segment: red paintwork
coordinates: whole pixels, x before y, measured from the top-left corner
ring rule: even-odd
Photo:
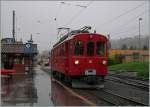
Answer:
[[[11,70],[9,69],[4,69],[2,70],[1,71],[1,75],[9,75],[12,74],[10,75],[16,74],[16,70],[12,69]]]
[[[14,69],[15,69],[17,74],[25,74],[25,64],[14,64]]]
[[[2,69],[1,72],[2,75],[9,75],[12,74],[10,75],[19,74],[25,74],[25,65],[23,64],[14,64],[14,65],[13,69]]]
[[[51,57],[51,67],[52,71],[55,71],[60,72],[71,77],[76,76],[84,76],[85,74],[85,70],[88,69],[96,69],[96,75],[99,76],[101,75],[106,76],[107,74],[108,69],[107,68],[107,62],[106,65],[102,64],[102,61],[105,60],[107,61],[108,57],[107,43],[108,41],[106,37],[102,35],[98,34],[93,34],[89,33],[87,34],[78,34],[74,36],[70,39],[64,41],[63,43],[59,44],[53,48],[51,52],[52,52]],[[84,48],[89,40],[91,40],[95,42],[96,44],[96,41],[104,41],[106,45],[106,55],[104,57],[100,57],[96,55],[96,48],[95,46],[94,52],[94,56],[92,57],[87,56],[86,53],[86,48],[85,48],[85,49],[84,55],[80,57],[81,56],[75,56],[73,55],[74,51],[74,47],[73,42],[76,40],[80,40],[84,42]],[[64,46],[65,49],[64,56],[60,56],[60,48],[61,50]],[[79,64],[77,65],[74,64],[75,60],[79,60]],[[92,63],[89,63],[89,60],[92,60]],[[91,39],[90,38],[90,35],[93,35]]]

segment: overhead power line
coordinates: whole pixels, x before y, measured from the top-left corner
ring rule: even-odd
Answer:
[[[120,32],[112,33],[112,35],[116,35],[115,36],[123,33],[127,33],[131,31],[131,32],[136,29],[137,30],[136,28],[139,28],[137,26],[135,27],[136,26],[130,28],[130,29]]]
[[[70,25],[68,24],[72,24],[72,23],[76,18],[80,16],[81,13],[91,5],[93,1],[91,1],[84,7],[87,7],[82,9],[72,17],[65,26]]]
[[[135,27],[133,29],[130,29],[123,32],[120,32],[115,34],[111,34],[112,35],[112,37],[116,37],[116,36],[118,37],[117,35],[128,35],[128,33],[138,33],[137,31],[138,31],[138,27]],[[144,27],[141,28],[143,31]],[[143,25],[142,25],[143,26]],[[133,32],[134,31],[134,32]],[[119,37],[120,37],[120,36]]]
[[[74,5],[77,6],[84,8],[87,8],[87,6],[79,5]]]
[[[56,13],[56,17],[54,19],[56,22],[56,30],[58,27],[58,19],[61,8],[61,4],[59,4],[58,7],[58,9]]]
[[[59,2],[62,4],[68,5],[72,5],[69,3],[63,2]]]
[[[138,31],[138,29],[135,30],[131,31],[133,32],[128,32],[128,34],[126,33],[119,35],[117,35],[117,38],[120,38],[131,37],[132,34],[133,37],[139,35],[135,33],[139,32]],[[142,29],[144,29],[143,27]],[[113,36],[112,38],[114,38]],[[130,35],[130,36],[129,37],[129,35]],[[115,38],[116,38],[116,37],[115,36]]]
[[[99,25],[102,26],[103,26],[103,27],[107,25],[108,24],[112,23],[113,21],[117,21],[115,20],[131,12],[144,5],[146,3],[143,3],[139,5],[129,10],[128,10],[125,12],[113,18],[108,21],[107,21]]]
[[[88,6],[80,5],[77,4],[72,6],[77,6],[82,8],[86,8]],[[59,2],[62,4],[68,5],[72,5],[72,4],[64,2]]]
[[[144,14],[145,13],[149,12],[149,10],[145,10],[147,11],[144,11],[138,15],[136,17],[132,18],[123,24],[118,27],[119,29],[116,30],[121,31],[119,30],[123,28],[124,30],[125,28],[124,27],[134,22],[135,21],[137,21],[137,17],[138,18]],[[119,32],[115,32],[113,33],[117,33]]]
[[[132,37],[128,35],[132,35],[135,36],[135,33],[139,30],[135,29],[137,30],[133,30],[130,32],[127,33],[129,34],[125,33],[120,35],[115,35],[115,38],[114,36],[110,37],[113,39],[114,38],[118,39],[116,38],[121,38],[130,37]]]

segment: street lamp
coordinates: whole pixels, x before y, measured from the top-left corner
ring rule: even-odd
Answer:
[[[141,28],[140,23],[142,19],[143,18],[139,18],[139,50],[141,49],[140,42],[141,31],[140,30],[141,30],[140,26]]]
[[[142,20],[142,18],[139,18],[139,57],[139,61],[141,61],[140,50],[141,50],[141,46],[140,41],[141,31],[140,30],[141,30],[140,26],[141,28],[140,23]]]

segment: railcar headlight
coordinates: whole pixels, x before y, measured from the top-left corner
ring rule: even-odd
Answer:
[[[103,59],[102,64],[106,65],[107,61],[105,59],[104,61]]]
[[[76,65],[79,64],[79,60],[75,60],[75,63]]]

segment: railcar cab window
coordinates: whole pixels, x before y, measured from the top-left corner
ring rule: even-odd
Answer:
[[[94,42],[91,42],[91,41],[87,43],[87,56],[94,56]]]
[[[105,43],[103,42],[98,41],[96,44],[97,48],[96,50],[96,54],[99,56],[104,56],[105,54]]]
[[[82,56],[84,53],[84,45],[82,41],[75,41],[75,45],[73,46],[75,46],[74,51],[74,55],[77,56]]]

